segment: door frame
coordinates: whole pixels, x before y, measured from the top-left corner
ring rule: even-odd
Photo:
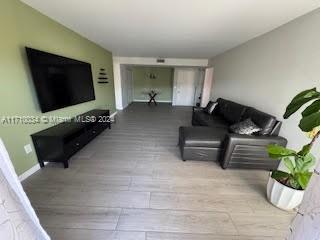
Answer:
[[[131,68],[127,66],[122,66],[121,71],[121,80],[122,90],[121,88],[122,94],[122,103],[123,109],[127,107],[133,100],[133,73]],[[131,84],[128,83],[129,79],[128,80],[129,73],[131,76]],[[129,97],[128,92],[131,91],[131,99],[127,98]],[[129,86],[131,86],[131,89],[129,89]]]
[[[126,68],[127,77],[126,81],[127,85],[127,91],[128,95],[127,99],[128,101],[128,105],[132,103],[134,98],[133,93],[134,95],[133,90],[133,72],[131,68]],[[131,96],[131,98],[128,97]],[[129,77],[130,75],[130,79]]]
[[[175,71],[179,68],[174,68],[173,78],[173,82],[172,95],[172,106],[175,106],[176,104],[176,95],[177,83],[177,79],[176,74],[177,76],[177,71]]]

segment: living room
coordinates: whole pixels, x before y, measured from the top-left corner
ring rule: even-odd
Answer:
[[[316,162],[319,157],[319,80],[319,63],[320,51],[316,44],[320,39],[320,3],[314,0],[294,1],[262,1],[242,0],[235,3],[204,1],[191,1],[187,4],[181,1],[73,1],[2,0],[1,5],[1,86],[0,171],[0,239],[123,239],[145,240],[212,239],[304,239],[318,239],[319,233],[319,167]]]

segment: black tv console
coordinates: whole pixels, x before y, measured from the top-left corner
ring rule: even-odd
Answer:
[[[44,162],[62,162],[65,168],[69,167],[68,159],[103,131],[107,128],[111,129],[110,116],[109,110],[100,110],[96,109],[75,117],[68,121],[58,124],[54,126],[31,135],[35,148],[40,166],[44,168]]]

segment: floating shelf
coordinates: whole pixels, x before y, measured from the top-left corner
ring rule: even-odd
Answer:
[[[106,81],[108,79],[107,74],[105,71],[105,68],[100,68],[100,70],[98,78],[98,83],[101,84],[106,84],[110,82]]]

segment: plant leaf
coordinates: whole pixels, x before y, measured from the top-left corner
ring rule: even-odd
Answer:
[[[311,153],[307,154],[304,158],[304,160],[305,162],[314,161],[316,160],[315,156]]]
[[[311,167],[315,165],[316,160],[314,156],[310,153],[308,154],[304,157],[303,162],[300,168],[300,171],[303,172],[308,172]]]
[[[320,125],[320,112],[317,112],[302,118],[299,124],[300,129],[305,132],[309,132]]]
[[[278,170],[273,170],[275,171],[272,171],[271,177],[276,180],[279,181],[286,179],[288,179],[290,176],[290,174],[286,172]]]
[[[289,117],[298,110],[302,106],[306,103],[310,101],[319,97],[320,97],[320,93],[316,91],[316,88],[312,88],[304,91],[295,96],[287,107],[286,110],[286,111],[283,117],[286,119]]]
[[[302,172],[302,170],[301,170],[303,166],[304,162],[303,158],[299,157],[296,157],[295,160],[295,171],[298,172]]]
[[[285,157],[290,156],[296,156],[296,151],[289,149],[286,148],[282,146],[274,144],[270,144],[267,146],[267,150],[270,157],[276,159]]]
[[[320,99],[315,101],[310,105],[302,112],[302,116],[305,117],[309,115],[314,113],[319,112],[320,108]]]
[[[307,186],[312,175],[312,173],[310,172],[305,172],[303,173],[298,173],[296,174],[296,178],[299,184],[303,190],[306,189]]]
[[[292,175],[288,180],[288,182],[289,186],[293,188],[298,190],[302,190],[302,188],[298,180],[298,178],[296,174],[293,178]]]
[[[284,157],[286,158],[283,158],[284,163],[286,167],[287,167],[291,174],[294,174],[295,172],[295,167],[292,161],[289,157]]]
[[[298,155],[302,156],[306,156],[310,151],[312,146],[311,144],[307,144],[303,146],[302,150],[298,152]]]

